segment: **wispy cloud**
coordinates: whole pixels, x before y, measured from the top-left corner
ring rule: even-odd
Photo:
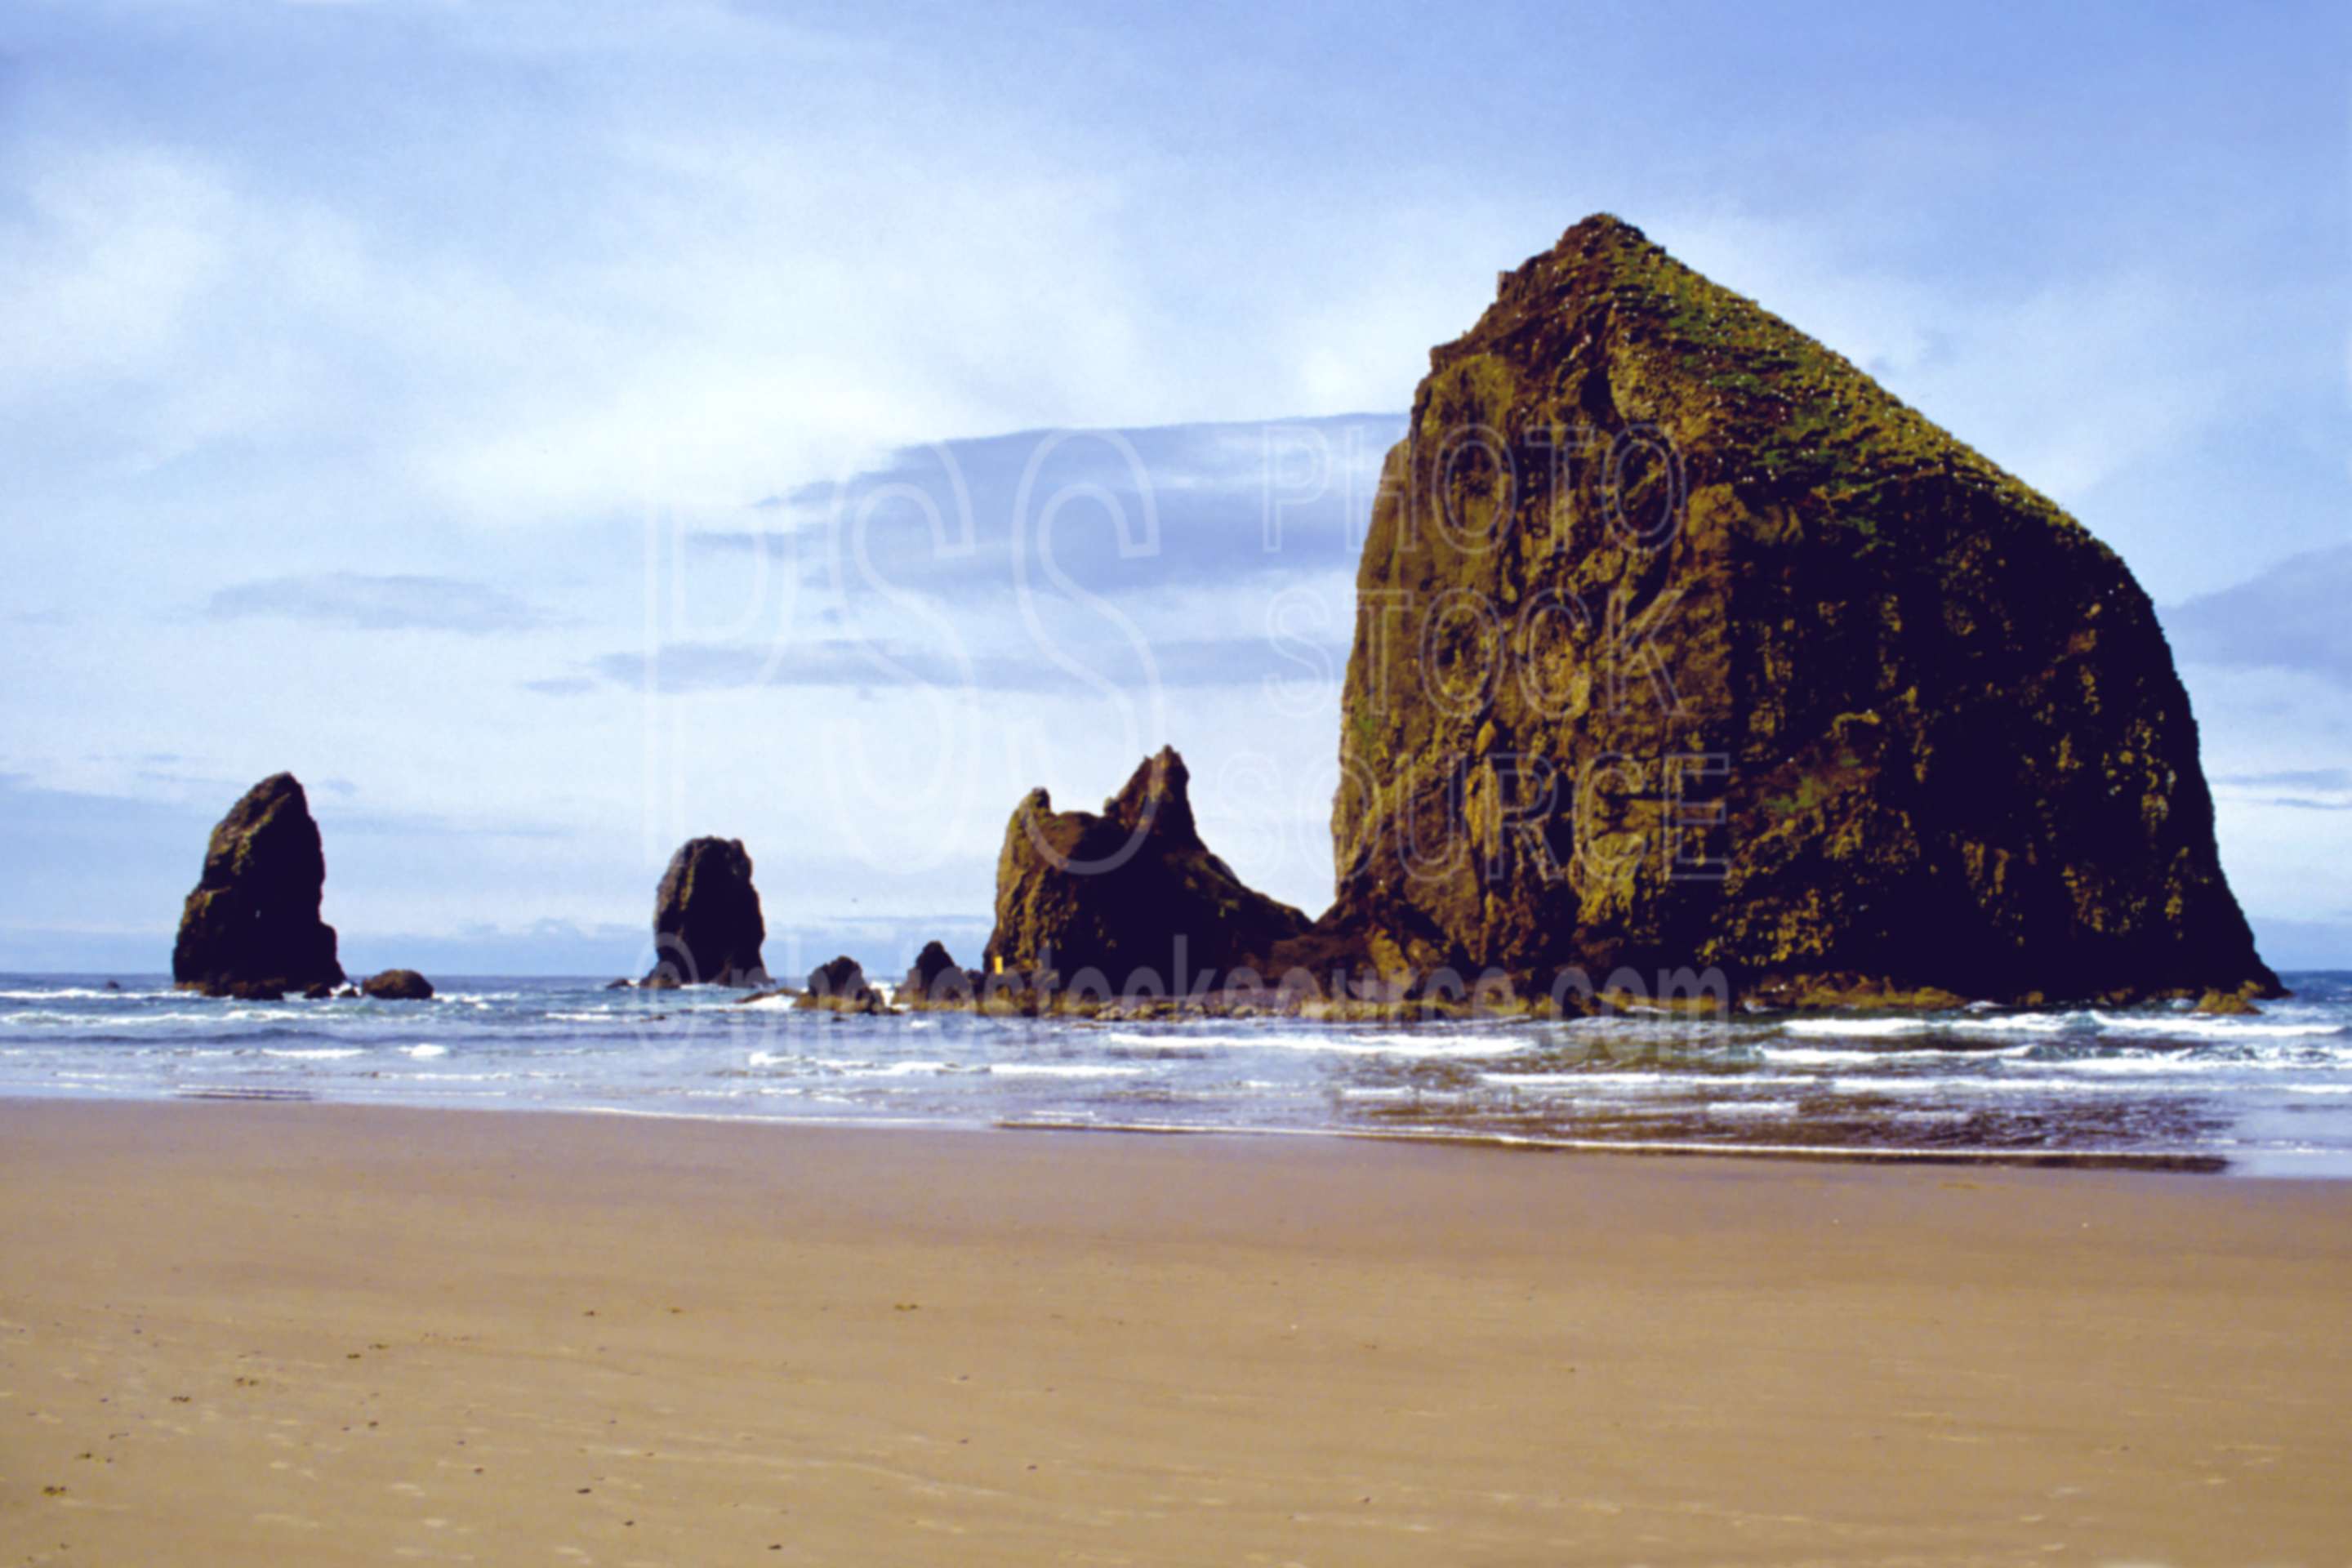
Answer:
[[[2246,773],[2219,773],[2211,780],[2216,786],[2252,790],[2293,790],[2352,792],[2352,769],[2331,767]]]
[[[673,643],[653,652],[612,652],[589,661],[594,676],[526,682],[527,689],[547,696],[575,696],[597,685],[668,694],[760,689],[824,689],[932,688],[975,696],[1003,694],[1085,695],[1108,688],[1138,692],[1150,687],[1201,689],[1259,686],[1267,681],[1328,680],[1347,652],[1343,645],[1286,638],[1143,640],[1127,645],[1102,641],[1045,652],[957,654],[900,643],[819,642],[765,647],[748,643]]]
[[[432,575],[369,575],[349,573],[328,573],[252,581],[216,590],[205,604],[205,614],[217,620],[264,617],[300,620],[366,630],[435,630],[476,636],[528,631],[548,624],[548,618],[517,595],[488,584]]]
[[[2160,618],[2179,658],[2230,667],[2281,668],[2308,672],[2340,687],[2352,688],[2352,544],[2294,555],[2240,584],[2160,610]]]
[[[1361,414],[1298,420],[1036,431],[901,448],[885,465],[760,502],[778,521],[754,530],[698,530],[688,541],[705,551],[763,553],[791,563],[809,580],[847,594],[909,590],[967,595],[980,584],[1014,591],[1024,584],[1115,595],[1353,570],[1385,454],[1406,430],[1402,415]]]

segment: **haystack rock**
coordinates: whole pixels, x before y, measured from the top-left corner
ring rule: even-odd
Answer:
[[[1146,760],[1099,816],[1081,811],[1055,812],[1046,790],[1034,790],[1017,806],[1006,833],[998,868],[994,928],[984,952],[987,971],[1029,973],[1049,965],[1067,984],[1092,969],[1117,993],[1147,970],[1170,990],[1187,989],[1202,973],[1262,961],[1276,943],[1304,931],[1308,921],[1298,910],[1251,889],[1200,840],[1189,799],[1189,773],[1180,754],[1169,747]]]
[[[740,841],[699,837],[684,844],[671,859],[657,891],[654,930],[656,963],[641,984],[655,989],[698,984],[734,986],[765,985],[768,981],[761,953],[766,933],[758,894],[752,881],[752,862]]]
[[[1715,966],[1738,993],[1782,1002],[1910,994],[2010,1000],[2276,993],[2220,867],[2194,719],[2148,599],[2116,554],[2055,505],[1928,422],[1833,352],[1678,263],[1624,222],[1596,216],[1502,279],[1497,300],[1465,336],[1433,351],[1405,439],[1390,454],[1359,572],[1360,616],[1346,681],[1334,831],[1339,897],[1316,934],[1394,973],[1494,966],[1540,984],[1572,965],[1593,977]]]
[[[235,805],[212,832],[199,883],[186,899],[173,957],[173,979],[180,987],[215,995],[270,997],[343,982],[335,931],[320,920],[325,869],[321,840],[301,785],[290,773],[278,773],[260,782]]]

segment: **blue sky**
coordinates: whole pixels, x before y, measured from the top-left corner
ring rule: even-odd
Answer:
[[[1099,6],[159,3],[34,2],[0,16],[0,451],[10,571],[0,578],[0,967],[159,970],[209,823],[256,777],[290,766],[310,784],[331,867],[327,905],[353,965],[617,973],[641,963],[653,883],[679,837],[719,831],[752,848],[782,968],[844,944],[886,967],[934,934],[977,948],[1005,814],[1031,784],[1090,803],[1164,740],[1192,760],[1203,832],[1251,881],[1313,910],[1326,901],[1336,669],[1369,475],[1434,344],[1470,324],[1507,268],[1588,212],[1609,209],[1849,355],[2114,542],[2164,607],[2204,730],[2228,868],[2275,963],[2352,962],[2352,30],[2340,8],[1722,6],[1187,7],[1130,16]],[[1011,523],[1027,492],[1076,495],[1040,554]]]

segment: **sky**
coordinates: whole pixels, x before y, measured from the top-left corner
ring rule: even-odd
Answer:
[[[2202,730],[2225,866],[2275,965],[2352,963],[2352,23],[2341,6],[1589,5],[1105,7],[719,4],[27,0],[0,13],[0,969],[160,972],[210,824],[258,777],[289,768],[309,785],[331,865],[325,908],[354,971],[620,973],[646,966],[652,889],[684,837],[742,837],[755,858],[779,973],[846,949],[889,973],[932,936],[977,953],[1007,814],[1030,786],[1091,805],[1163,742],[1187,755],[1203,835],[1250,882],[1315,912],[1328,901],[1337,693],[1370,479],[1435,345],[1475,321],[1505,269],[1605,209],[1843,353],[2113,543],[2158,603]]]

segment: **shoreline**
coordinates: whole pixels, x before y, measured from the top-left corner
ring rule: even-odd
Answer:
[[[390,1106],[0,1100],[0,1518],[28,1560],[753,1562],[811,1563],[1765,1561],[2011,1561],[2050,1553],[2173,1563],[2334,1560],[2352,1529],[2339,1458],[2352,1439],[2352,1362],[2339,1343],[2352,1279],[2352,1186],[2153,1173],[1738,1160],[1518,1160],[1396,1141],[1215,1136],[1088,1138],[698,1121],[662,1116],[468,1116]]]
[[[189,1089],[169,1096],[95,1095],[65,1090],[47,1095],[0,1090],[0,1113],[14,1105],[82,1104],[158,1106],[181,1104],[303,1106],[325,1109],[633,1120],[709,1125],[929,1134],[1089,1134],[1138,1138],[1336,1141],[1537,1154],[1832,1164],[1997,1167],[2045,1170],[2109,1170],[2230,1177],[2237,1181],[2352,1181],[2352,1162],[2334,1170],[2252,1169],[2255,1163],[2275,1166],[2287,1157],[2273,1155],[2260,1163],[2189,1151],[2057,1150],[1704,1142],[1685,1140],[1579,1139],[1492,1132],[1069,1121],[1037,1118],[954,1119],[920,1117],[781,1115],[582,1105],[338,1100],[303,1089]],[[2314,1161],[2336,1158],[2315,1151]]]

